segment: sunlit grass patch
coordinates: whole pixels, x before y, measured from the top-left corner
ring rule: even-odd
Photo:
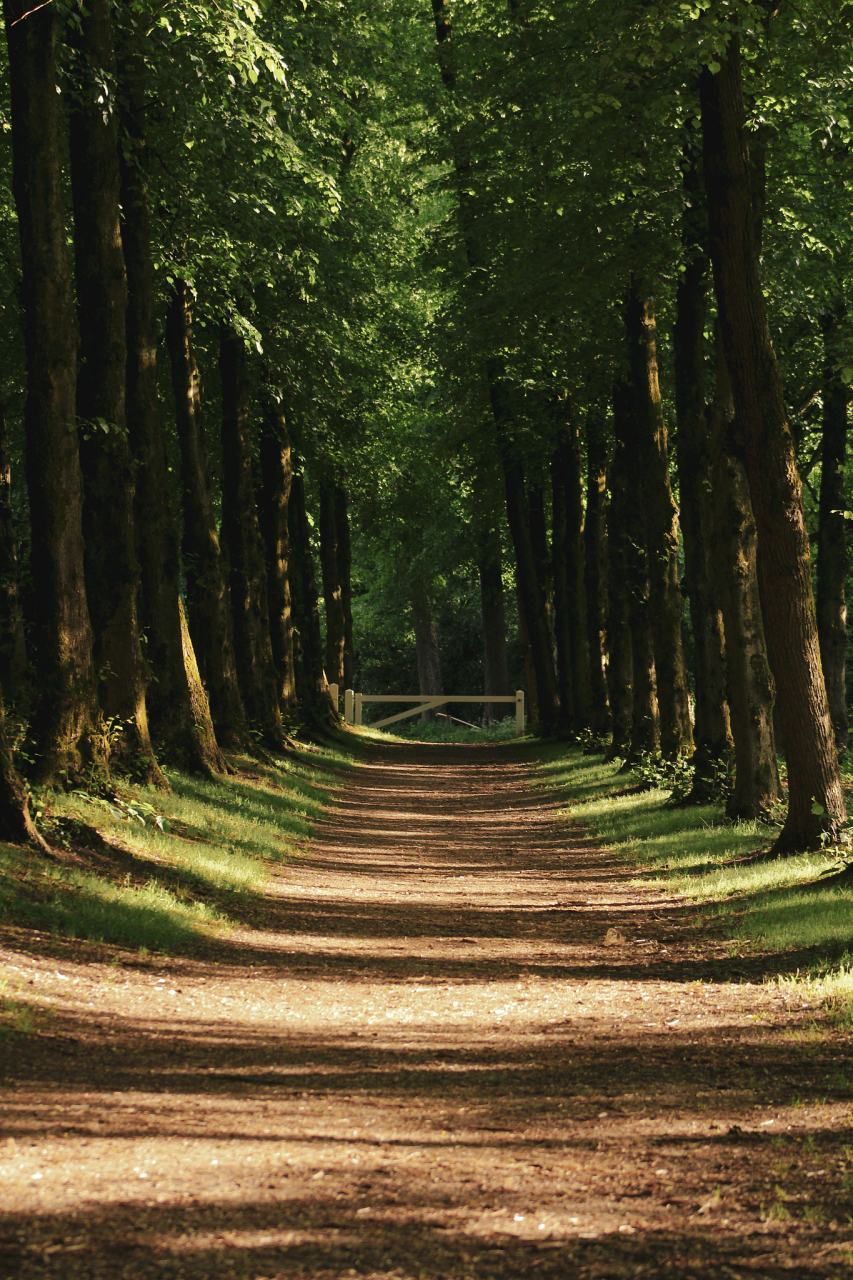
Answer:
[[[798,958],[792,964],[803,965],[803,952],[814,954],[814,969],[825,969],[827,957],[853,946],[853,886],[848,882],[819,882],[820,875],[835,864],[822,853],[770,858],[752,856],[769,850],[777,829],[757,821],[731,822],[720,805],[678,807],[671,804],[668,790],[633,790],[631,773],[620,774],[618,764],[584,756],[578,747],[563,751],[552,744],[542,748],[538,769],[545,786],[567,790],[571,801],[563,812],[610,849],[615,849],[637,871],[638,883],[676,893],[703,906],[703,918],[723,927],[733,940],[757,952],[774,954],[783,965],[786,953]],[[847,970],[833,978],[825,996],[853,1010],[853,979]]]
[[[269,764],[238,758],[239,774],[214,780],[168,771],[171,792],[166,794],[121,782],[115,801],[79,790],[69,793],[42,793],[38,798],[39,822],[48,841],[65,852],[63,863],[3,846],[0,858],[0,921],[46,930],[62,936],[167,952],[190,949],[203,935],[220,934],[235,923],[252,923],[261,907],[261,895],[275,865],[297,858],[329,798],[341,752],[321,749]],[[104,844],[93,843],[85,833],[94,829]]]
[[[815,1003],[819,1002],[825,1005],[835,1020],[846,1026],[853,1024],[853,955],[845,953],[838,965],[813,973],[798,973],[779,979],[780,985],[795,991],[797,995]],[[849,1087],[853,1086],[853,1080],[849,1073],[844,1082]]]

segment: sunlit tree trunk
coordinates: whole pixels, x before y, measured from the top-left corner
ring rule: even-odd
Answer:
[[[295,635],[295,654],[298,696],[303,712],[311,718],[326,722],[333,714],[323,664],[323,650],[319,610],[319,601],[311,547],[303,478],[300,471],[295,470],[292,480],[288,512],[290,543],[290,583]]]
[[[147,688],[146,703],[153,736],[184,765],[215,775],[228,769],[216,742],[207,696],[202,685],[181,604],[179,540],[165,453],[160,410],[157,369],[158,336],[147,183],[146,75],[143,58],[131,52],[119,53],[122,120],[129,146],[120,150],[121,176],[122,240],[128,283],[126,413],[130,446],[136,466],[134,517],[141,582],[139,608],[147,662],[153,677]]]
[[[183,508],[182,555],[186,578],[188,624],[199,668],[207,693],[218,740],[224,745],[245,747],[251,744],[237,680],[228,592],[213,505],[209,456],[199,380],[192,339],[192,293],[186,281],[176,280],[168,309],[166,331],[175,401],[175,418],[180,449]]]
[[[738,36],[733,34],[718,73],[702,69],[701,91],[705,185],[709,211],[710,246],[724,347],[732,383],[735,413],[758,531],[759,560],[769,657],[776,684],[780,722],[785,741],[789,790],[788,815],[776,846],[781,850],[818,846],[822,833],[845,815],[834,734],[822,675],[812,589],[809,547],[792,436],[785,407],[781,377],[771,341],[759,275]]]
[[[141,656],[137,606],[140,572],[136,555],[133,517],[134,470],[127,437],[126,410],[126,328],[127,288],[119,222],[120,177],[118,151],[118,110],[115,98],[115,61],[109,0],[91,0],[74,30],[77,83],[70,118],[70,157],[75,226],[75,274],[81,342],[76,402],[85,498],[83,509],[86,589],[94,638],[93,655],[98,676],[100,700],[105,715],[121,727],[121,735],[113,734],[113,744],[149,781],[164,788],[168,785],[154,758],[149,731],[145,696],[146,672]]]
[[[337,514],[337,500],[339,489],[333,482],[327,480],[320,484],[320,553],[326,625],[325,670],[328,682],[338,684],[339,688],[345,688],[344,665],[346,642],[346,624],[340,566],[340,552],[338,540],[339,524]]]
[[[45,6],[23,18],[30,6],[22,0],[4,0],[11,96],[13,187],[21,249],[21,288],[27,368],[25,468],[31,521],[30,569],[33,586],[36,694],[32,725],[38,748],[38,781],[49,784],[80,768],[82,754],[102,760],[92,658],[92,635],[85,590],[82,521],[83,490],[75,423],[77,336],[63,206],[56,82],[56,43],[58,18],[55,6]]]
[[[221,326],[219,364],[222,388],[222,533],[228,548],[230,596],[237,678],[249,724],[260,731],[265,745],[275,748],[283,745],[278,679],[272,649],[264,553],[255,498],[250,414],[251,398],[244,339],[228,326]]]
[[[292,480],[291,446],[284,412],[278,401],[268,397],[265,403],[260,448],[262,502],[259,514],[266,552],[268,595],[272,649],[279,680],[279,698],[285,721],[291,721],[297,714],[297,692],[294,651],[294,638],[290,580],[290,544],[288,509]]]
[[[670,759],[693,744],[682,639],[682,599],[678,578],[678,512],[671,492],[667,433],[663,416],[658,377],[654,299],[649,281],[633,276],[626,311],[626,327],[634,404],[637,474],[641,478],[648,584],[647,613],[653,636],[661,751]]]

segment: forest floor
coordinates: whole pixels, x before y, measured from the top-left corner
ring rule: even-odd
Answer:
[[[853,1262],[853,1142],[850,1089],[832,1086],[849,1065],[850,1037],[806,1008],[796,990],[765,982],[761,961],[745,962],[677,896],[638,884],[631,869],[560,814],[568,796],[542,786],[529,748],[399,744],[365,749],[362,766],[345,776],[303,859],[276,868],[265,890],[263,916],[192,956],[166,958],[114,952],[7,927],[0,962],[36,1012],[33,1032],[0,1040],[0,1272],[5,1277],[248,1277],[442,1277],[816,1277],[849,1275]]]

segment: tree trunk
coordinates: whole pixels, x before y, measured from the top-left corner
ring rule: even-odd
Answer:
[[[257,511],[253,474],[250,410],[251,399],[244,340],[225,324],[221,328],[219,362],[222,387],[222,533],[228,548],[230,596],[237,678],[249,724],[259,730],[266,745],[274,749],[284,746],[278,691],[279,680],[273,658],[267,591],[266,567]]]
[[[617,385],[614,395],[614,430],[618,447],[624,451],[619,465],[625,468],[626,495],[622,531],[622,558],[626,583],[631,641],[633,704],[631,739],[628,756],[630,760],[643,752],[656,752],[659,744],[659,730],[654,643],[649,614],[649,559],[646,547],[646,527],[643,509],[636,499],[635,485],[641,464],[640,444],[633,416],[636,411],[635,389],[623,382]]]
[[[611,722],[604,659],[607,631],[608,575],[607,571],[606,450],[603,415],[595,408],[589,410],[586,421],[587,461],[586,508],[584,527],[584,578],[586,601],[587,648],[591,705],[591,728],[597,738],[604,738],[611,729]]]
[[[3,699],[0,691],[0,840],[14,844],[26,844],[46,851],[49,847],[36,830],[29,807],[29,794],[15,769],[11,749],[6,732]]]
[[[518,576],[518,571],[516,566],[515,582],[516,586],[516,598],[519,621],[519,650],[524,663],[526,683],[526,711],[527,725],[531,727],[540,725],[538,688],[536,670],[533,658]]]
[[[428,591],[423,584],[417,583],[412,590],[411,597],[413,620],[414,624],[419,685],[419,692],[424,695],[443,693],[437,634],[432,605]],[[434,721],[436,713],[433,709],[427,709],[421,712],[420,718],[422,722]]]
[[[770,664],[776,683],[780,721],[786,745],[789,791],[788,815],[776,846],[781,850],[819,846],[822,832],[843,818],[845,812],[834,735],[823,681],[812,592],[809,548],[793,442],[785,408],[781,377],[769,333],[756,249],[738,36],[733,34],[719,72],[702,69],[701,87],[705,182],[709,213],[710,246],[724,347],[733,389],[736,420],[741,438],[760,548],[759,561]]]
[[[170,301],[166,329],[175,401],[176,425],[180,448],[183,503],[183,535],[181,547],[186,581],[188,623],[201,676],[209,698],[212,717],[219,743],[241,748],[251,744],[237,681],[228,594],[213,506],[209,455],[200,392],[199,377],[192,344],[192,293],[186,281],[176,280]]]
[[[822,457],[819,508],[816,610],[822,668],[831,720],[838,750],[847,750],[849,733],[846,688],[846,654],[848,640],[846,622],[846,584],[850,561],[848,541],[844,479],[849,392],[835,369],[838,359],[836,332],[845,314],[842,307],[833,314],[825,315],[822,320],[825,355],[824,363]]]
[[[11,471],[6,430],[5,406],[0,399],[0,687],[8,697],[21,696],[26,673],[27,661],[20,596],[20,578],[15,535],[12,514]]]
[[[31,520],[30,570],[33,583],[36,695],[32,724],[38,752],[37,780],[49,784],[80,768],[80,746],[104,761],[97,737],[98,718],[92,660],[92,635],[85,590],[82,520],[83,490],[75,423],[77,335],[66,242],[55,75],[58,16],[54,5],[23,15],[31,7],[21,0],[4,0],[10,79],[14,192],[22,257],[22,286],[27,372],[25,467]]]
[[[152,733],[181,764],[211,775],[228,771],[217,745],[208,702],[201,683],[180,601],[180,554],[161,423],[157,371],[158,336],[151,247],[147,181],[147,132],[144,61],[131,53],[120,57],[124,129],[133,150],[120,149],[121,176],[122,240],[128,283],[126,413],[129,440],[136,467],[134,515],[137,553],[141,570],[140,615],[148,665],[154,677],[147,689],[146,702]]]
[[[86,588],[94,639],[93,655],[99,679],[100,704],[107,718],[121,726],[121,735],[111,734],[113,748],[144,772],[145,779],[165,789],[168,785],[155,760],[149,734],[145,695],[146,673],[141,657],[137,605],[140,572],[135,550],[133,514],[134,472],[126,431],[126,332],[127,288],[119,222],[120,176],[119,171],[117,105],[105,99],[116,79],[109,0],[93,0],[79,19],[77,96],[70,115],[70,158],[75,227],[75,272],[81,341],[76,403],[85,499],[83,507]]]
[[[352,562],[350,528],[346,490],[339,485],[336,491],[335,507],[337,527],[338,568],[341,585],[341,595],[344,618],[344,657],[343,670],[344,688],[353,689],[354,671],[354,647],[352,605],[352,587],[351,572]]]
[[[684,176],[685,210],[682,219],[682,239],[686,260],[677,288],[674,354],[677,460],[685,570],[683,584],[688,596],[695,649],[695,708],[693,780],[689,801],[703,803],[711,797],[716,766],[728,756],[732,744],[726,693],[725,647],[722,615],[713,580],[710,553],[714,528],[714,510],[709,426],[706,415],[704,333],[707,308],[708,257],[704,246],[707,230],[707,217],[701,193],[701,179],[692,150],[686,149]]]
[[[290,586],[298,653],[296,666],[299,701],[305,714],[324,723],[329,722],[332,710],[323,664],[323,650],[319,611],[319,601],[310,542],[303,477],[300,471],[293,475],[288,513],[291,554]]]
[[[554,588],[554,625],[557,655],[557,675],[560,704],[560,729],[567,734],[579,728],[579,716],[576,710],[575,693],[575,679],[572,629],[575,624],[571,584],[576,570],[575,558],[576,548],[569,516],[570,500],[568,489],[571,482],[571,461],[572,442],[562,423],[559,431],[551,465],[552,485],[552,568]]]
[[[484,693],[499,696],[509,696],[509,680],[503,583],[502,576],[502,551],[500,534],[493,521],[483,518],[480,524],[477,545],[477,561],[480,591],[484,662]],[[485,723],[503,719],[504,704],[493,704],[487,701],[484,705],[483,718]]]
[[[634,500],[625,443],[617,432],[610,478],[611,500],[608,515],[608,599],[607,638],[609,659],[607,670],[608,695],[611,714],[611,743],[606,753],[606,759],[627,758],[630,751],[634,698],[628,574],[625,552],[627,539],[628,505]],[[624,389],[618,385],[614,388],[614,424],[623,407],[618,397],[624,397]]]
[[[774,685],[767,657],[757,566],[757,536],[746,474],[731,445],[734,410],[725,359],[718,335],[717,383],[714,398],[708,409],[714,524],[710,547],[716,597],[721,604],[724,622],[726,669],[726,689],[735,748],[735,787],[726,807],[729,817],[754,818],[764,815],[781,794],[777,769],[773,727]]]
[[[326,625],[325,670],[328,681],[344,689],[344,659],[346,644],[346,627],[341,576],[339,562],[337,503],[338,488],[332,482],[324,481],[320,487],[320,553]]]
[[[642,476],[642,511],[644,515],[649,585],[648,615],[653,634],[661,749],[664,756],[671,759],[693,744],[682,639],[682,599],[678,578],[678,512],[671,493],[667,434],[664,421],[658,379],[654,300],[649,282],[633,276],[626,312],[626,327],[635,406],[638,476]]]
[[[262,503],[260,520],[266,551],[268,600],[270,616],[272,652],[279,679],[279,697],[283,715],[286,721],[294,719],[298,712],[294,649],[294,639],[290,579],[290,539],[288,523],[288,510],[292,479],[291,447],[285,416],[279,403],[268,396],[265,406],[260,448]]]
[[[564,506],[564,514],[561,518],[566,592],[564,607],[567,621],[564,629],[568,642],[567,666],[571,679],[571,705],[573,709],[573,726],[576,731],[589,725],[592,704],[587,626],[587,607],[584,562],[584,541],[583,482],[580,435],[574,408],[568,399],[557,409],[563,419],[559,424],[556,450],[552,460],[552,484],[554,512],[555,585],[556,581],[557,527],[557,505]]]

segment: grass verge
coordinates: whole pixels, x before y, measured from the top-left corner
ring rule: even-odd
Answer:
[[[539,752],[538,763],[544,785],[564,791],[567,801],[564,814],[580,824],[605,845],[616,850],[636,870],[637,882],[678,894],[700,905],[700,918],[711,920],[747,953],[772,957],[782,982],[807,984],[812,997],[822,999],[841,1020],[853,1021],[853,885],[850,878],[822,878],[838,865],[825,854],[808,854],[764,860],[755,856],[769,847],[776,829],[759,822],[732,822],[725,817],[722,805],[675,808],[667,790],[642,790],[635,774],[619,772],[619,763],[584,755],[579,748],[548,747]]]
[[[236,774],[214,781],[167,770],[171,791],[168,795],[123,783],[109,799],[83,792],[43,793],[37,797],[38,825],[56,852],[50,857],[0,843],[0,925],[34,929],[64,938],[170,954],[195,951],[215,938],[224,939],[234,926],[256,924],[262,909],[262,892],[274,866],[298,858],[328,798],[338,769],[352,766],[352,760],[331,744],[265,765],[247,757],[232,758]]]

